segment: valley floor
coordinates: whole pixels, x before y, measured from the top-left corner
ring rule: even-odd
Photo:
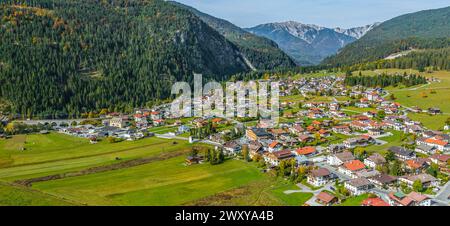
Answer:
[[[308,193],[299,193],[287,196],[282,191],[293,185],[262,173],[254,164],[236,160],[229,160],[222,164],[215,166],[205,164],[186,166],[184,162],[191,145],[184,142],[150,138],[134,142],[125,142],[114,144],[103,142],[93,145],[84,139],[71,137],[54,133],[46,135],[26,135],[15,136],[11,139],[0,141],[0,205],[148,205],[154,206],[187,205],[301,205],[313,195]],[[122,168],[96,172],[92,168],[115,165],[129,161],[149,158],[154,160],[140,165],[126,166]],[[18,185],[17,181],[55,175],[65,175],[60,179],[51,179],[46,181],[32,183],[30,187]]]

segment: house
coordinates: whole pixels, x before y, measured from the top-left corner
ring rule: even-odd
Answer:
[[[163,119],[155,119],[157,120],[153,120],[153,125],[158,127],[159,126],[163,126],[165,124],[165,120]]]
[[[280,151],[283,147],[283,146],[280,142],[276,141],[274,141],[268,145],[268,150],[269,152],[273,152]]]
[[[420,174],[416,175],[406,176],[398,178],[399,181],[405,183],[408,187],[412,188],[415,181],[420,181],[422,184],[424,188],[433,187],[435,187],[439,185],[438,180],[434,177],[428,174]]]
[[[134,117],[136,125],[136,126],[140,128],[144,127],[148,127],[148,123],[147,118],[144,114],[135,114]]]
[[[368,130],[368,134],[372,136],[379,136],[383,134],[384,132],[382,129],[372,128]]]
[[[110,121],[109,125],[112,127],[120,128],[124,128],[128,125],[129,121],[128,122],[128,117],[124,116],[125,117],[117,117],[110,119]]]
[[[346,147],[349,148],[354,148],[360,146],[367,146],[375,142],[375,141],[372,137],[365,135],[362,136],[348,139],[343,142]]]
[[[302,155],[307,156],[311,156],[315,154],[316,154],[317,151],[315,147],[308,146],[306,147],[300,148],[296,150],[294,154],[298,156]]]
[[[256,141],[264,139],[268,139],[272,138],[272,135],[269,133],[268,133],[266,129],[260,128],[252,128],[247,130],[246,131],[246,136],[249,140]]]
[[[333,144],[329,146],[328,147],[328,152],[332,153],[334,154],[339,153],[345,150],[347,148],[342,144]]]
[[[248,145],[249,150],[249,154],[250,158],[254,158],[255,156],[260,155],[263,153],[263,147],[259,142],[255,141],[250,141]]]
[[[414,152],[406,149],[406,148],[395,146],[388,148],[388,151],[392,152],[397,158],[404,161],[407,160],[415,158],[416,156]]]
[[[338,202],[338,198],[331,194],[327,192],[323,192],[322,190],[316,197],[316,202],[317,202],[326,206],[328,206],[333,205],[333,204]]]
[[[379,188],[388,188],[393,186],[397,182],[397,178],[393,176],[391,176],[387,174],[383,174],[370,178],[368,178],[369,181]]]
[[[434,146],[430,146],[423,144],[419,144],[421,145],[418,145],[415,149],[416,152],[428,155],[436,153],[436,149],[437,150]]]
[[[389,203],[385,202],[385,201],[378,197],[374,198],[368,198],[364,200],[363,201],[361,205],[362,206],[366,206],[379,207],[383,207],[390,206]]]
[[[356,172],[360,171],[364,169],[365,169],[365,165],[359,160],[353,160],[344,163],[343,166],[339,167],[338,171],[353,178],[354,177],[355,177]]]
[[[298,140],[303,143],[307,143],[310,142],[314,140],[314,138],[308,135],[307,135],[301,134],[303,135],[298,136]]]
[[[226,155],[235,155],[241,151],[241,146],[235,141],[228,141],[230,142],[226,142],[223,146],[224,150]]]
[[[324,186],[326,184],[330,181],[333,177],[331,173],[328,169],[324,168],[318,168],[320,169],[313,170],[310,172],[307,178],[307,182],[312,185],[316,187]]]
[[[282,150],[284,151],[279,151],[271,153],[267,153],[264,157],[264,160],[268,163],[273,166],[277,166],[279,165],[281,161],[292,159],[294,156],[290,150]]]
[[[338,133],[342,134],[349,135],[351,134],[351,130],[349,126],[345,125],[340,125],[342,126],[334,126],[332,129],[332,130],[334,133]]]
[[[372,169],[363,169],[359,171],[358,171],[352,175],[352,178],[370,178],[375,177],[381,174],[380,173],[380,172],[376,170]]]
[[[431,199],[428,197],[424,195],[420,194],[416,192],[411,192],[410,194],[406,195],[401,192],[390,192],[388,196],[388,200],[390,205],[393,206],[431,206]]]
[[[328,156],[327,161],[328,164],[334,166],[339,166],[345,163],[346,162],[354,160],[355,158],[351,152],[343,152],[334,155]]]
[[[450,155],[435,154],[430,157],[431,162],[432,162],[438,165],[440,169],[440,171],[446,173],[444,172],[450,173],[450,167],[449,169],[450,161]]]
[[[433,115],[437,115],[442,113],[442,111],[438,108],[429,108],[428,111],[429,114]]]
[[[270,132],[275,138],[278,138],[284,135],[289,135],[289,132],[287,130],[281,129],[271,129]]]
[[[152,111],[151,113],[150,111],[150,117],[152,121],[153,119],[153,121],[162,119],[162,116],[160,112],[156,111]]]
[[[186,165],[192,165],[201,163],[203,161],[203,157],[201,156],[191,156],[187,157],[185,161],[186,163]]]
[[[359,121],[353,121],[350,123],[350,127],[353,129],[361,131],[365,131],[369,129],[369,124]]]
[[[290,132],[296,135],[300,135],[304,133],[305,131],[305,129],[300,125],[295,125],[288,130],[292,131]]]
[[[321,137],[330,137],[331,135],[332,134],[328,131],[329,130],[321,129],[317,132],[319,133]]]
[[[450,146],[448,141],[441,139],[440,139],[437,137],[432,137],[434,138],[429,138],[422,141],[418,141],[421,143],[419,144],[424,144],[428,146],[437,148],[440,151],[445,152],[450,151]]]
[[[378,153],[375,153],[373,154],[364,160],[364,164],[369,167],[371,168],[375,168],[382,165],[386,164],[387,161],[386,160],[382,155]]]
[[[428,167],[427,159],[421,158],[418,158],[414,159],[406,160],[405,163],[407,169],[415,173],[419,173],[424,170]]]
[[[373,184],[371,184],[369,180],[365,178],[357,178],[345,182],[344,185],[344,186],[352,195],[356,196],[361,195],[366,193],[371,189],[373,188]]]

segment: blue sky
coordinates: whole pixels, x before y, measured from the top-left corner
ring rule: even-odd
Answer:
[[[176,0],[179,2],[189,5],[213,16],[225,19],[241,27],[250,27],[264,23],[275,22],[279,22],[292,20],[304,23],[322,25],[322,26],[347,28],[369,24],[376,22],[381,22],[403,14],[428,9],[440,8],[450,6],[450,0]]]

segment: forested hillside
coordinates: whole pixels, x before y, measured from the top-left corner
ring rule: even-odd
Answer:
[[[257,36],[225,20],[217,18],[180,3],[171,2],[176,5],[188,9],[210,26],[216,30],[230,41],[233,42],[248,59],[255,68],[262,70],[270,70],[278,68],[294,67],[295,65],[294,61],[285,53],[281,50],[275,42],[266,38]]]
[[[106,108],[116,111],[130,110],[134,107],[143,106],[156,100],[169,97],[171,85],[176,81],[190,81],[194,72],[201,73],[208,79],[225,80],[234,74],[249,71],[237,47],[189,11],[160,0],[143,1],[139,0],[38,0],[16,1],[11,0],[0,2],[0,98],[1,106],[10,105],[11,111],[29,117],[33,116],[50,117],[75,117],[84,112]]]
[[[439,9],[429,10],[403,15],[387,21],[370,31],[359,40],[349,45],[340,51],[337,55],[324,60],[323,64],[338,66],[358,64],[383,59],[391,54],[412,49],[436,49],[445,48],[450,46],[450,7]]]

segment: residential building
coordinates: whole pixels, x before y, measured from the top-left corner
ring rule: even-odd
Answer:
[[[383,207],[390,206],[389,203],[385,202],[385,201],[378,197],[374,198],[368,198],[364,200],[363,201],[361,205],[362,206],[366,206],[379,207]]]
[[[334,166],[339,166],[345,163],[346,162],[354,160],[355,158],[351,152],[343,152],[334,155],[328,156],[327,161],[328,164]]]
[[[322,190],[316,197],[316,202],[317,202],[326,206],[329,206],[334,204],[338,202],[338,198],[331,194],[327,192],[323,192]]]
[[[279,165],[281,161],[288,160],[294,158],[294,156],[290,150],[282,150],[284,151],[280,151],[269,153],[268,153],[264,156],[264,160],[268,163],[273,166],[277,166]]]
[[[314,155],[318,152],[317,151],[315,147],[308,146],[306,147],[300,148],[296,150],[294,154],[298,156],[301,155],[308,156],[306,157]]]
[[[256,141],[263,139],[268,139],[272,138],[272,135],[269,133],[268,133],[266,129],[260,128],[252,128],[247,130],[246,131],[246,136],[249,140]]]
[[[416,175],[406,176],[398,178],[399,181],[405,183],[408,187],[412,188],[415,181],[420,181],[422,184],[424,188],[433,187],[435,187],[439,185],[438,180],[434,177],[428,174],[420,174]]]
[[[343,163],[343,166],[339,167],[338,171],[344,174],[353,178],[355,178],[355,174],[359,171],[365,169],[365,165],[359,160],[354,160]]]
[[[410,194],[406,195],[401,192],[397,192],[395,193],[393,192],[388,195],[388,200],[390,205],[393,206],[431,206],[431,199],[428,197],[424,195],[420,194],[416,192],[411,192]]]
[[[307,182],[312,185],[318,187],[323,186],[329,182],[333,177],[331,173],[328,169],[324,168],[318,168],[320,169],[313,170],[310,172],[307,178]]]
[[[407,160],[415,158],[416,156],[414,152],[405,148],[396,146],[392,146],[394,147],[391,147],[387,150],[393,152],[395,156],[399,159],[404,161]]]
[[[385,189],[393,186],[397,182],[397,178],[393,176],[391,176],[387,174],[383,174],[370,178],[368,178],[369,181],[379,188],[383,188]]]
[[[351,194],[356,196],[361,195],[368,192],[369,190],[373,188],[373,184],[371,184],[369,180],[365,178],[357,178],[345,182],[344,185],[344,186]]]
[[[387,161],[386,160],[382,155],[378,153],[375,153],[373,154],[364,160],[364,164],[369,167],[371,168],[375,168],[382,165],[386,164]]]

